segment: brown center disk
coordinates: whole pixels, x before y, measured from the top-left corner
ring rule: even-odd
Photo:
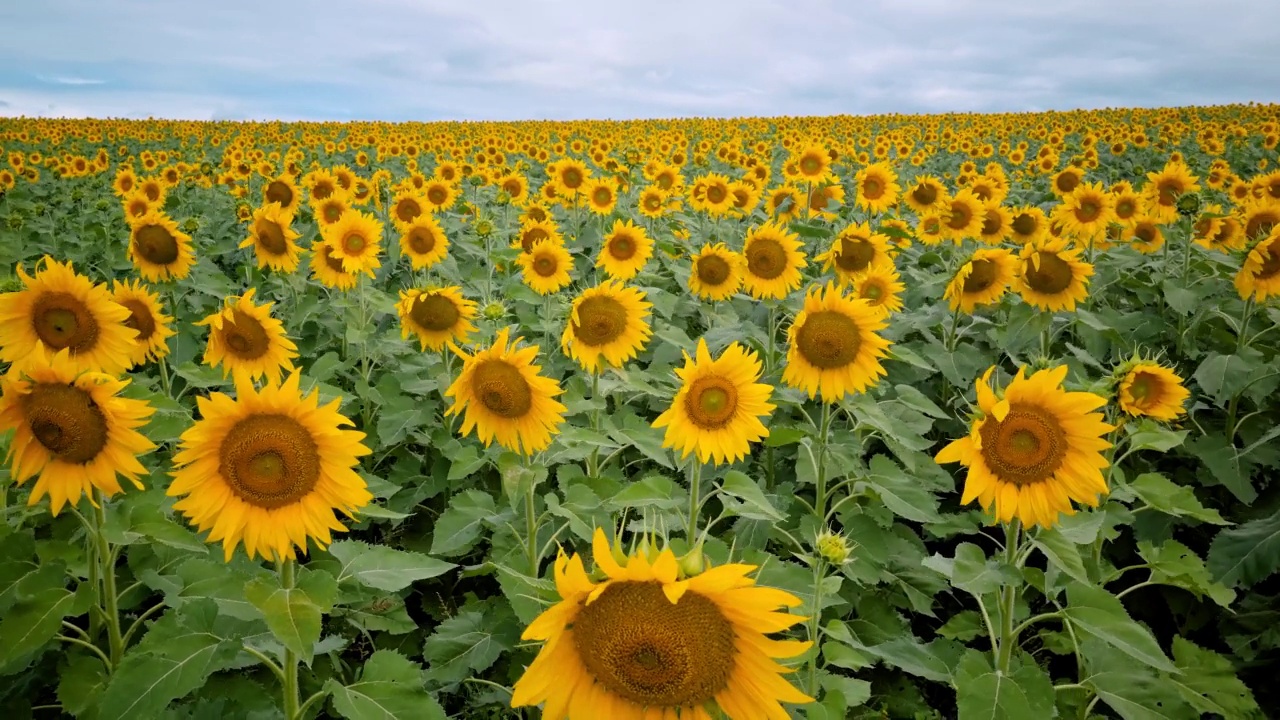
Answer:
[[[785,249],[778,241],[771,238],[758,238],[752,242],[745,252],[747,261],[747,265],[752,275],[765,280],[772,280],[783,274],[787,267],[787,257]]]
[[[99,336],[99,324],[84,302],[67,292],[41,292],[33,303],[31,315],[32,327],[37,336],[47,346],[56,350],[67,348],[76,353],[93,350]]]
[[[798,351],[810,364],[822,370],[841,368],[847,366],[857,358],[861,343],[860,330],[853,320],[841,312],[829,310],[824,310],[809,314],[797,331],[795,340]]]
[[[716,376],[705,376],[695,381],[685,396],[685,410],[692,422],[701,428],[710,430],[722,428],[735,418],[738,401],[738,391],[731,381],[725,378]]]
[[[1022,486],[1042,482],[1052,477],[1061,465],[1068,451],[1067,437],[1057,418],[1043,408],[1028,404],[1014,404],[1002,422],[988,416],[980,430],[982,443],[981,452],[988,466],[1000,480]]]
[[[157,329],[157,323],[149,308],[139,300],[131,298],[125,300],[120,303],[130,311],[130,315],[123,324],[137,331],[136,340],[141,343],[150,339]]]
[[[460,317],[460,313],[457,306],[452,299],[440,294],[422,294],[417,297],[410,310],[410,316],[416,325],[430,331],[437,332],[452,329],[457,323]]]
[[[501,417],[511,419],[523,417],[532,408],[532,397],[531,388],[519,369],[502,360],[492,359],[485,361],[475,369],[471,382],[473,393],[483,406],[491,412]]]
[[[34,436],[41,445],[60,460],[75,464],[83,464],[93,461],[106,446],[108,439],[108,428],[106,418],[89,393],[69,384],[34,384],[30,393],[23,397],[23,413]]]
[[[164,227],[160,225],[149,224],[138,228],[135,233],[134,246],[134,251],[148,262],[157,265],[167,265],[176,261],[179,253],[179,246],[176,238]]]
[[[1064,291],[1072,284],[1073,274],[1070,264],[1055,254],[1041,252],[1039,260],[1039,269],[1035,267],[1030,259],[1025,261],[1024,270],[1024,276],[1028,285],[1034,290],[1047,295],[1053,295]]]
[[[255,414],[238,421],[228,432],[218,449],[219,472],[234,493],[245,502],[261,508],[272,509],[295,503],[313,490],[320,476],[321,463],[317,445],[309,431],[294,418],[278,414]]]
[[[614,341],[625,332],[627,321],[627,312],[625,307],[612,297],[595,296],[582,300],[577,309],[577,322],[571,320],[571,327],[576,338],[588,346],[602,346]]]
[[[232,319],[223,321],[221,332],[224,344],[231,353],[244,360],[251,360],[259,358],[266,354],[270,348],[269,338],[265,329],[259,320],[238,309],[234,309]]]

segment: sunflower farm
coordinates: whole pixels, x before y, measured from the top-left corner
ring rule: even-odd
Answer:
[[[1030,114],[437,124],[0,120],[0,706],[12,717],[118,720],[233,718],[656,720],[899,718],[1264,718],[1280,713],[1280,404],[1280,107],[1251,105]]]

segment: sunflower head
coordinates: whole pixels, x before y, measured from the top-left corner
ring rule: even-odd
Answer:
[[[890,343],[876,333],[886,327],[883,313],[873,307],[865,300],[845,294],[842,289],[833,284],[822,287],[814,287],[807,293],[803,309],[796,317],[789,331],[789,344],[782,382],[806,392],[811,398],[819,394],[823,402],[836,402],[851,392],[864,392],[886,373],[880,362]]]
[[[1017,278],[1018,260],[1010,251],[1002,248],[987,248],[976,251],[960,268],[949,284],[944,294],[953,311],[961,311],[971,315],[978,306],[997,303],[1004,295],[1009,286]]]
[[[574,300],[562,339],[562,348],[590,373],[600,372],[605,366],[619,367],[637,355],[652,334],[647,318],[652,305],[646,301],[644,292],[611,279],[585,291]]]
[[[979,414],[973,419],[969,435],[952,442],[935,456],[938,463],[959,462],[969,468],[961,501],[966,504],[976,499],[1002,523],[1018,519],[1026,524],[1052,528],[1062,513],[1073,514],[1072,501],[1097,507],[1099,496],[1108,492],[1101,470],[1110,464],[1101,452],[1112,445],[1105,437],[1114,427],[1104,422],[1102,413],[1092,412],[1106,404],[1106,399],[1092,393],[1067,391],[1062,388],[1067,366],[1039,370],[1027,378],[1021,368],[1000,397],[989,384],[995,368],[990,368],[976,384]]]
[[[282,322],[269,314],[273,303],[255,304],[252,299],[257,289],[251,289],[238,298],[225,298],[224,307],[195,324],[211,328],[203,362],[212,367],[222,366],[224,377],[233,373],[237,379],[248,377],[254,379],[265,376],[273,383],[280,383],[281,370],[294,370],[292,359],[297,358],[296,345],[286,336]]]
[[[161,211],[154,209],[132,222],[129,246],[129,256],[143,277],[149,281],[181,280],[187,277],[195,260],[190,237],[179,229],[178,224]]]
[[[567,718],[570,706],[585,717],[707,717],[707,707],[714,704],[731,717],[786,717],[781,702],[806,703],[813,700],[782,679],[788,669],[773,659],[799,656],[811,646],[811,642],[767,639],[766,634],[784,631],[805,619],[779,610],[798,606],[801,600],[777,589],[758,587],[748,575],[756,566],[737,564],[718,566],[687,578],[670,548],[659,550],[651,543],[629,557],[611,545],[599,528],[593,535],[593,557],[602,579],[593,582],[580,556],[560,554],[553,569],[560,602],[544,612],[524,631],[523,639],[546,641],[538,656],[513,688],[512,707],[544,704],[543,718]]]
[[[1087,297],[1088,279],[1093,273],[1093,265],[1079,260],[1080,251],[1076,248],[1069,248],[1066,240],[1062,238],[1052,238],[1024,246],[1020,254],[1021,265],[1018,281],[1018,290],[1024,300],[1044,310],[1053,311],[1074,311],[1076,304]]]
[[[1277,226],[1263,239],[1252,246],[1247,253],[1240,269],[1235,276],[1234,284],[1241,298],[1264,302],[1270,297],[1280,295],[1280,226]]]
[[[1136,356],[1118,367],[1112,375],[1116,391],[1116,400],[1121,410],[1131,416],[1138,417],[1144,416],[1164,421],[1172,421],[1185,413],[1184,404],[1190,394],[1183,384],[1183,379],[1171,369],[1156,361]]]
[[[816,259],[824,262],[824,270],[834,270],[841,281],[848,281],[856,274],[863,272],[872,265],[889,261],[890,245],[889,237],[873,231],[866,223],[849,225],[837,235],[828,251]]]
[[[573,267],[573,258],[566,248],[558,242],[544,240],[535,244],[529,252],[517,255],[516,262],[522,270],[522,279],[525,284],[539,294],[546,295],[557,292],[572,283],[571,271]]]
[[[433,214],[421,214],[403,227],[399,243],[401,252],[410,259],[412,270],[418,270],[431,267],[444,259],[448,253],[449,241],[442,227]]]
[[[129,312],[129,317],[123,322],[137,332],[130,358],[135,367],[168,355],[167,339],[177,333],[171,327],[173,318],[164,314],[159,294],[151,291],[138,280],[128,282],[114,281],[112,298]]]
[[[295,271],[300,261],[300,249],[296,242],[299,235],[292,227],[293,216],[280,205],[273,202],[261,207],[254,211],[251,219],[248,237],[239,244],[241,248],[253,246],[259,268],[269,267],[273,270],[289,273]]]
[[[653,242],[642,227],[636,225],[629,220],[616,220],[609,234],[604,237],[604,243],[597,260],[596,267],[603,268],[610,277],[620,280],[630,280],[636,276],[653,255]]]
[[[742,256],[730,250],[722,243],[713,243],[705,246],[693,257],[688,286],[695,296],[708,301],[720,301],[733,296],[742,285],[744,260]]]
[[[743,282],[745,289],[754,297],[780,299],[785,297],[799,286],[802,280],[801,271],[807,264],[805,253],[801,252],[802,243],[796,234],[788,230],[779,222],[770,222],[750,230],[745,238],[742,255],[745,260]]]
[[[383,224],[369,213],[352,209],[344,212],[339,220],[331,225],[323,226],[321,231],[330,248],[330,256],[341,261],[346,272],[351,273],[364,272],[372,276],[374,270],[381,266],[379,258],[383,233]]]
[[[450,343],[465,343],[475,328],[471,321],[477,316],[476,303],[462,297],[460,286],[431,289],[415,289],[401,291],[397,308],[401,322],[402,338],[417,337],[423,350],[441,351]]]

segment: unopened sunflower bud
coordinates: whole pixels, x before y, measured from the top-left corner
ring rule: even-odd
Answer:
[[[702,551],[701,544],[691,550],[686,554],[678,559],[678,564],[680,571],[681,577],[690,577],[695,576],[703,572],[706,566],[705,557]]]
[[[841,534],[832,532],[824,529],[817,537],[815,541],[815,548],[819,555],[827,562],[833,565],[840,565],[849,561],[850,548],[846,540]]]
[[[503,303],[495,300],[488,303],[482,308],[482,314],[488,319],[493,320],[497,320],[505,317],[507,313],[507,309]]]

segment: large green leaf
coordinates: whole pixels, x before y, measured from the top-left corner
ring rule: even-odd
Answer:
[[[339,583],[350,580],[366,586],[390,592],[402,590],[415,581],[436,577],[452,569],[455,565],[420,553],[404,551],[382,545],[370,545],[361,541],[345,540],[331,544],[329,553],[341,564],[337,579]]]
[[[1052,717],[1054,706],[1054,689],[1050,678],[1039,666],[1029,663],[1017,663],[1007,675],[996,670],[991,666],[989,655],[970,649],[961,660],[955,672],[953,683],[956,689],[958,719],[963,720],[1020,720]]]
[[[1228,587],[1250,586],[1275,573],[1280,567],[1280,513],[1274,513],[1268,516],[1231,528],[1222,529],[1211,544],[1207,562],[1209,569],[1215,578]]]
[[[1163,475],[1156,473],[1145,473],[1135,478],[1130,484],[1130,488],[1144,501],[1153,508],[1163,513],[1180,517],[1188,517],[1207,523],[1222,525],[1230,524],[1216,510],[1204,507],[1196,496],[1192,488],[1176,484]]]
[[[18,667],[16,662],[32,653],[53,639],[60,627],[62,619],[71,613],[76,600],[76,594],[61,587],[51,587],[25,598],[9,609],[0,621],[0,674],[24,669],[25,665]]]
[[[344,686],[332,678],[323,687],[330,694],[335,711],[347,720],[443,720],[447,715],[431,694],[424,689],[422,670],[415,663],[392,650],[377,650],[365,661],[359,681]]]
[[[245,586],[245,596],[262,614],[273,635],[286,647],[308,663],[312,660],[315,645],[320,638],[323,615],[331,608],[336,595],[336,582],[331,575],[321,572],[302,573],[296,587],[282,588],[276,580],[258,579]]]
[[[1131,657],[1157,669],[1176,672],[1177,668],[1165,655],[1155,639],[1148,630],[1131,619],[1120,600],[1105,590],[1096,586],[1073,582],[1068,587],[1068,605],[1063,611],[1067,619],[1084,634],[1112,646]]]
[[[486,522],[493,518],[496,512],[496,507],[493,497],[477,489],[469,489],[452,497],[449,506],[434,524],[431,554],[449,557],[464,554],[472,548],[479,538]]]
[[[519,631],[512,614],[505,604],[488,603],[463,611],[441,622],[424,644],[423,655],[430,665],[430,676],[443,683],[457,683],[477,672],[489,668],[502,653],[510,649],[518,638]]]
[[[1172,647],[1175,663],[1182,671],[1181,675],[1170,678],[1186,699],[1197,711],[1229,718],[1261,717],[1261,711],[1249,688],[1237,677],[1235,668],[1229,660],[1216,652],[1202,648],[1180,636],[1174,636]]]

